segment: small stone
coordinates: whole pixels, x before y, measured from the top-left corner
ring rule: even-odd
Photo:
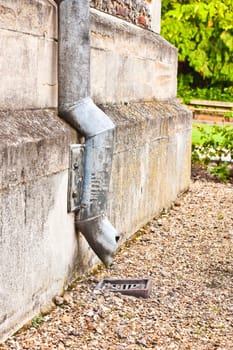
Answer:
[[[79,334],[75,329],[73,330],[71,330],[69,334],[73,336],[78,336]]]
[[[119,339],[126,339],[127,337],[125,333],[124,335],[124,328],[122,327],[118,327],[116,331],[117,335],[118,335]]]
[[[139,25],[147,26],[146,25],[146,20],[144,16],[139,16],[137,21]]]
[[[144,338],[140,338],[142,339],[138,339],[137,342],[136,340],[137,344],[144,346],[148,345],[147,344],[146,339]]]
[[[60,306],[64,304],[64,298],[60,296],[55,296],[53,300],[55,304],[55,305]]]
[[[65,350],[65,347],[63,343],[59,343],[58,348],[58,350]]]
[[[103,292],[99,289],[94,289],[93,294],[97,295],[101,295],[102,293]]]
[[[66,323],[70,323],[72,321],[72,317],[68,315],[63,315],[65,316],[61,317],[61,320]]]
[[[85,315],[85,316],[90,317],[92,317],[96,314],[92,311],[94,310],[90,310],[86,312]]]
[[[72,301],[72,296],[70,294],[66,293],[63,297],[63,303],[68,304],[72,304],[73,300]]]
[[[99,327],[96,327],[96,331],[97,333],[102,335],[103,334],[103,330]]]

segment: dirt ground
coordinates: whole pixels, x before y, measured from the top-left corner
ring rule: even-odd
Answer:
[[[13,349],[22,349],[61,350],[65,349],[94,350],[153,349],[157,350],[176,349],[194,350],[233,349],[233,185],[214,181],[202,171],[194,170],[192,183],[188,192],[181,195],[169,210],[165,210],[144,227],[117,252],[113,266],[107,269],[102,267],[93,273],[85,276],[68,290],[63,297],[56,298],[57,305],[51,313],[34,319],[31,327],[18,333],[0,346],[0,350]],[[138,298],[94,289],[102,277],[119,278],[149,278],[152,282],[152,292],[148,299]]]

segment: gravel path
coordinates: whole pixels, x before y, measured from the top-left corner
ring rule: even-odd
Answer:
[[[126,243],[117,254],[114,264],[110,269],[101,268],[93,274],[85,277],[74,286],[61,298],[56,298],[57,307],[49,314],[41,318],[34,319],[33,326],[12,337],[4,344],[0,346],[0,350],[13,349],[29,349],[54,350],[73,349],[86,350],[161,349],[191,349],[196,350],[209,349],[233,349],[233,189],[231,184],[222,184],[200,179],[193,182],[189,192],[185,193],[177,200],[169,211],[164,211],[161,216],[139,231],[131,241]],[[134,298],[106,292],[93,292],[99,279],[107,276],[113,278],[152,278],[153,288],[149,299]]]

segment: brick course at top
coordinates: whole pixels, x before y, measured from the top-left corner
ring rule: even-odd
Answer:
[[[151,29],[151,14],[150,9],[151,11],[150,5],[153,0],[90,0],[90,6],[99,10],[103,11],[112,15],[117,16],[137,25],[145,27]]]

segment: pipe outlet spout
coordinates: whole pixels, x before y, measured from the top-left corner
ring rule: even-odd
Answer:
[[[114,253],[117,248],[118,233],[117,232],[108,219],[108,218],[103,215],[97,217],[79,221],[76,222],[78,228],[82,233],[96,254],[106,266],[110,266],[112,264],[113,258]]]

